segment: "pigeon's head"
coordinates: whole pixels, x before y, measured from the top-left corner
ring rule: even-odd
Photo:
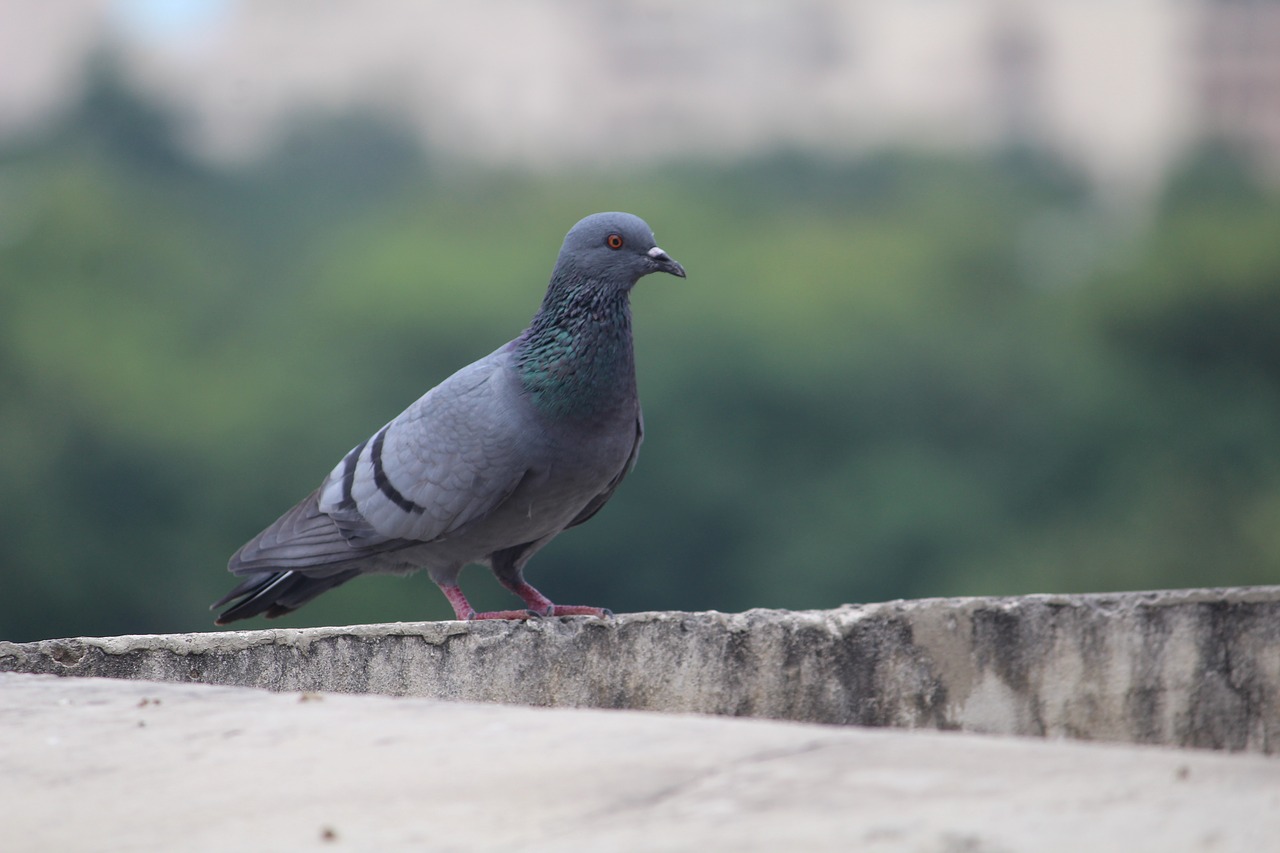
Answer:
[[[615,283],[629,289],[643,276],[656,272],[664,272],[685,278],[685,269],[657,246],[651,229],[641,218],[626,213],[610,212],[591,215],[578,222],[567,234],[557,262],[557,270],[572,270],[579,275],[598,281]]]

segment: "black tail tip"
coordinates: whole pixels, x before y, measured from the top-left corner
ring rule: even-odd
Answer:
[[[215,619],[213,625],[221,627],[235,622],[244,620],[256,615],[261,615],[268,619],[274,619],[292,612],[297,609],[276,604],[271,606],[265,610],[255,610],[251,612],[238,613],[246,602],[243,602],[218,615]]]

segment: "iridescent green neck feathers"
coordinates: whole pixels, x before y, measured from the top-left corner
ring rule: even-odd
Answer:
[[[628,289],[576,277],[557,275],[550,286],[539,312],[515,344],[515,364],[522,383],[537,408],[553,416],[581,419],[600,417],[627,400],[635,399],[635,371]]]

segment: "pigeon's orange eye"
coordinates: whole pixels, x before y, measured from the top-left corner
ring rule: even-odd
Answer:
[[[615,233],[608,236],[606,240],[606,243],[609,248],[616,250],[622,248],[624,241],[620,235]]]

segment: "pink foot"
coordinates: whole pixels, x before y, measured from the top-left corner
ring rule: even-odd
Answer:
[[[613,615],[611,610],[596,607],[567,605],[556,605],[528,584],[521,583],[510,588],[526,602],[528,609],[495,611],[479,613],[475,611],[457,585],[441,585],[440,588],[454,609],[455,618],[461,621],[503,619],[501,620],[525,620],[538,617],[582,616],[594,616],[600,618],[607,618]]]
[[[503,583],[524,601],[530,610],[539,615],[552,617],[585,615],[601,618],[611,617],[613,612],[605,608],[571,605],[556,605],[528,583],[521,581],[514,583]]]
[[[613,616],[612,611],[602,608],[586,606],[560,605],[549,605],[544,611],[537,611],[532,609],[495,611],[479,613],[473,611],[465,618],[469,620],[501,619],[508,620],[527,620],[533,618],[571,616],[592,616],[600,618],[608,618]]]

